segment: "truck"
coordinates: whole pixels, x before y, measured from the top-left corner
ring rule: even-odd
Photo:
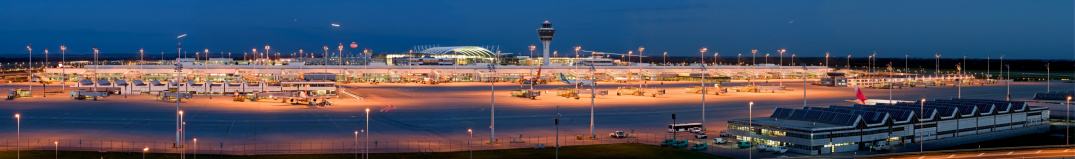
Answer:
[[[511,91],[511,95],[515,97],[527,98],[534,99],[538,96],[540,96],[540,92],[527,89],[517,89],[519,90],[515,90]]]
[[[80,90],[75,90],[68,93],[70,94],[70,98],[82,100],[82,99],[93,98],[91,99],[96,100],[99,98],[104,98],[109,97],[109,92],[99,92]]]

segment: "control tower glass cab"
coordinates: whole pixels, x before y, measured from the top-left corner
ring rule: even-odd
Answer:
[[[541,24],[542,26],[541,28],[537,29],[537,31],[539,35],[540,41],[542,42],[543,46],[543,65],[549,65],[549,51],[549,47],[551,40],[552,40],[555,33],[555,29],[552,28],[552,24],[547,21],[546,21]]]

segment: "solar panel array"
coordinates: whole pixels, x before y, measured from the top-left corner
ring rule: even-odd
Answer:
[[[1045,100],[1066,100],[1067,97],[1071,96],[1075,96],[1075,91],[1069,90],[1067,91],[1058,91],[1050,92],[1036,93],[1034,97],[1034,99]]]
[[[774,112],[770,117],[775,118],[780,118],[802,120],[817,122],[836,124],[843,125],[852,125],[863,115],[859,114],[854,114],[844,113],[832,111],[827,111],[807,109],[797,109],[781,108],[777,108]],[[878,116],[875,114],[868,114],[874,116]]]
[[[941,100],[927,101],[923,106],[920,102],[912,103],[880,103],[876,105],[866,105],[856,104],[849,106],[831,105],[827,107],[805,107],[801,109],[781,108],[776,108],[770,117],[776,118],[793,119],[853,126],[860,118],[868,124],[875,124],[883,122],[887,119],[896,122],[910,121],[917,114],[922,114],[928,117],[935,113],[941,117],[950,117],[957,114],[962,115],[975,115],[980,112],[987,111],[995,109],[999,112],[1005,110],[1020,110],[1025,106],[1025,102],[979,99],[950,99],[946,100]]]

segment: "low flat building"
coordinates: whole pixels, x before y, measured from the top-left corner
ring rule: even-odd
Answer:
[[[807,154],[822,154],[863,150],[876,146],[886,146],[908,144],[922,142],[927,145],[934,144],[950,145],[977,142],[972,139],[998,135],[1011,136],[1031,133],[1036,131],[1021,131],[1028,129],[1047,130],[1049,111],[1044,107],[1028,106],[1027,102],[979,99],[951,99],[909,103],[841,106],[833,105],[826,107],[804,107],[800,109],[778,108],[768,117],[736,119],[728,121],[728,133],[740,140],[748,140],[759,145],[782,146],[793,152]]]

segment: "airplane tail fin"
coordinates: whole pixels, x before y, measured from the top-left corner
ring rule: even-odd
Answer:
[[[563,74],[564,73],[560,73],[561,80],[566,83],[569,84],[570,84],[572,83],[568,80],[566,78]]]
[[[859,87],[857,85],[853,88],[855,88],[856,94],[856,98],[860,101],[864,103],[865,103],[865,99],[866,101],[867,99],[861,91]]]

